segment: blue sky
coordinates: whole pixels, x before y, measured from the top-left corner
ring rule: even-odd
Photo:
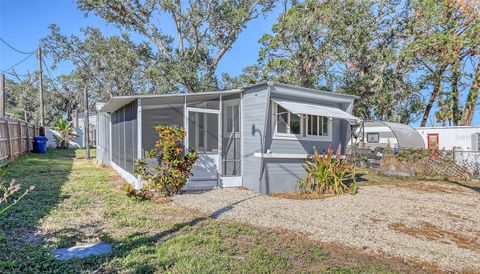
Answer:
[[[13,46],[22,51],[31,52],[38,47],[39,39],[49,34],[48,26],[54,22],[60,27],[63,34],[78,34],[80,29],[87,26],[94,26],[101,29],[107,35],[119,33],[113,25],[108,25],[100,18],[92,14],[87,17],[77,8],[74,0],[0,0],[0,36]],[[219,65],[217,73],[227,72],[233,75],[238,75],[243,67],[254,64],[257,60],[259,48],[258,40],[264,33],[269,32],[279,13],[280,6],[265,18],[260,17],[250,22],[231,50],[225,54]],[[0,70],[5,70],[27,56],[15,52],[4,45],[0,44]],[[16,67],[16,71],[21,74],[37,69],[36,57],[32,56],[26,61]],[[67,73],[71,68],[69,64],[62,64],[53,74]],[[52,63],[47,57],[47,65]]]
[[[57,24],[61,29],[62,33],[67,35],[79,33],[80,28],[91,26],[99,28],[107,35],[117,34],[118,30],[113,25],[109,25],[102,19],[91,14],[87,17],[76,8],[75,0],[0,0],[0,37],[21,51],[30,52],[37,49],[40,38],[49,34],[48,26],[53,23]],[[242,32],[231,50],[225,54],[218,67],[217,75],[226,72],[232,75],[238,75],[244,67],[256,63],[260,46],[258,42],[262,35],[270,31],[282,8],[280,5],[265,18],[259,17],[248,24],[246,30]],[[0,71],[4,70],[15,64],[27,56],[16,52],[0,43]],[[28,71],[33,71],[37,69],[36,57],[34,55],[15,68],[17,73],[24,74]],[[63,63],[53,72],[54,76],[70,72],[71,67],[69,63]],[[480,115],[477,108],[475,115],[474,124],[480,124]],[[47,57],[45,62],[49,65],[53,62]],[[132,37],[140,37],[138,34]],[[6,78],[12,78],[8,74]],[[462,98],[462,104],[466,98]],[[419,121],[412,125],[418,125]]]

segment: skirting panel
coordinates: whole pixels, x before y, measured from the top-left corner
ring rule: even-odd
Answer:
[[[241,187],[242,185],[242,177],[240,176],[237,176],[233,177],[221,177],[221,186],[224,187]]]
[[[114,170],[123,178],[129,183],[134,185],[136,189],[137,189],[141,188],[140,184],[136,176],[133,175],[128,172],[117,165],[112,161],[111,160],[111,165]]]

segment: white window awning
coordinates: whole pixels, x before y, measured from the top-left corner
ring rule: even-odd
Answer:
[[[278,104],[292,113],[299,115],[302,114],[314,115],[327,117],[334,118],[343,119],[349,122],[350,124],[355,125],[361,123],[361,119],[350,114],[338,108],[318,105],[306,103],[302,103],[283,99],[272,99],[272,101]]]

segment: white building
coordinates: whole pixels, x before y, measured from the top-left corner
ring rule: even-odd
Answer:
[[[480,126],[452,126],[448,127],[428,127],[416,128],[416,129],[425,141],[426,148],[445,150],[468,151],[480,151]]]
[[[85,136],[84,132],[85,122],[85,112],[79,112],[75,115],[74,120],[74,125],[77,136],[76,140],[74,141],[77,143],[83,148],[85,147]],[[90,145],[91,147],[95,147],[96,143],[96,134],[97,116],[97,112],[93,111],[89,111],[89,121],[90,141]]]

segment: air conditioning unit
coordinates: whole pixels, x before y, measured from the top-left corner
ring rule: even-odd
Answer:
[[[472,135],[472,151],[480,151],[480,133],[475,133],[473,134]]]

